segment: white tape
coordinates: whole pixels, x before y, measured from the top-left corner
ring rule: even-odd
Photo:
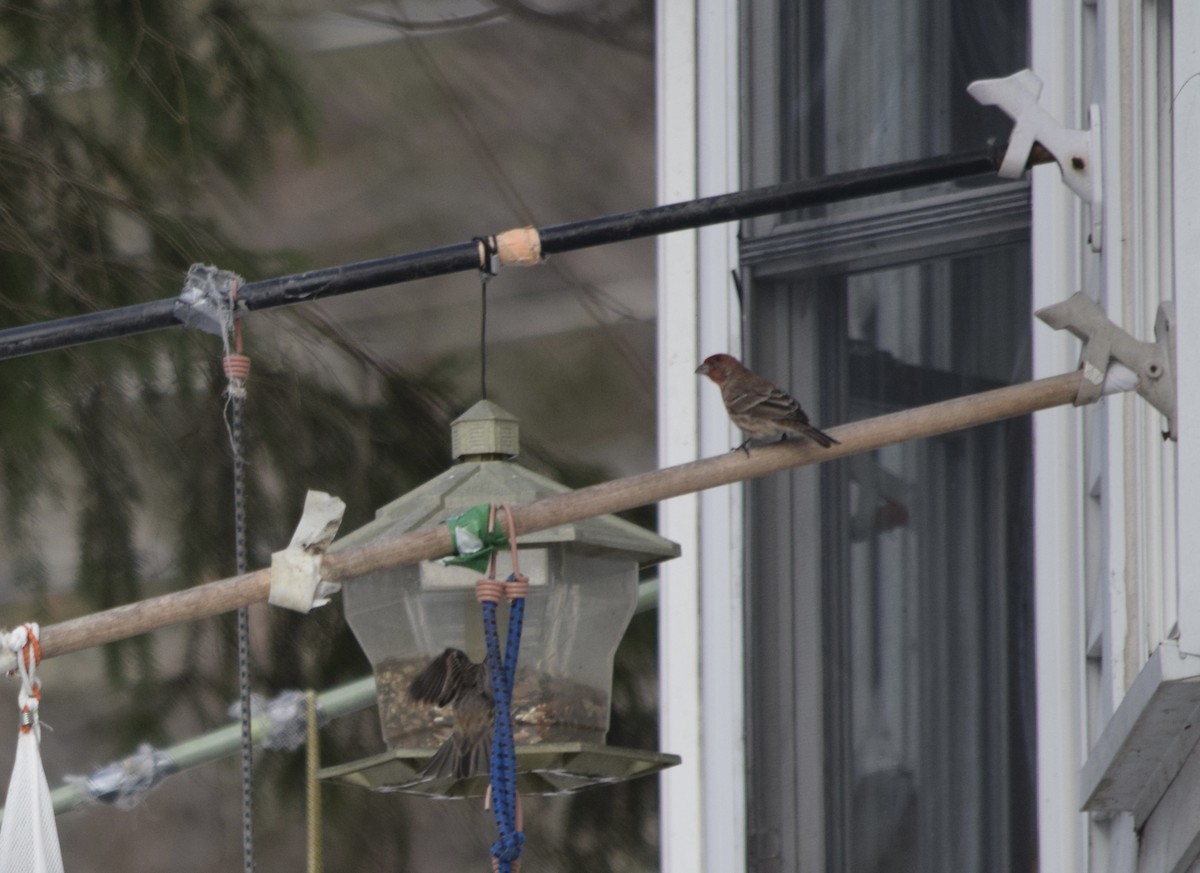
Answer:
[[[273,605],[306,613],[329,602],[329,596],[341,589],[339,584],[322,581],[320,574],[322,556],[336,535],[345,511],[345,503],[338,498],[322,492],[308,491],[302,516],[287,549],[272,554],[269,602]]]

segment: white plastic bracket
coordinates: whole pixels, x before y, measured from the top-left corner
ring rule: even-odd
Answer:
[[[1081,357],[1082,380],[1074,405],[1093,403],[1103,394],[1132,387],[1167,418],[1168,428],[1163,437],[1177,440],[1174,305],[1171,301],[1160,304],[1155,323],[1155,342],[1141,342],[1110,321],[1103,309],[1082,292],[1077,292],[1067,300],[1036,311],[1037,317],[1054,329],[1066,329],[1084,342]],[[1132,372],[1137,385],[1113,385],[1114,376],[1120,377],[1118,364]]]
[[[329,596],[341,589],[339,584],[322,581],[320,575],[322,557],[336,534],[345,511],[345,503],[338,498],[322,492],[310,490],[307,494],[301,519],[287,548],[272,555],[269,602],[274,605],[306,613],[327,603]]]
[[[1100,107],[1096,104],[1089,106],[1089,129],[1079,130],[1063,127],[1038,101],[1044,83],[1030,69],[1024,69],[1003,79],[976,80],[968,86],[968,93],[981,104],[997,106],[1013,119],[1014,125],[1004,159],[998,173],[1003,178],[1020,178],[1024,173],[1036,143],[1041,145],[1058,163],[1064,183],[1089,206],[1089,242],[1093,251],[1100,252],[1102,245],[1102,170]]]

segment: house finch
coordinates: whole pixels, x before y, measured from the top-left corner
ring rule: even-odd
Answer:
[[[810,424],[808,417],[795,399],[763,377],[745,368],[738,360],[727,354],[716,354],[709,357],[697,368],[696,373],[706,375],[719,386],[725,406],[732,422],[749,436],[744,442],[732,450],[742,449],[749,455],[748,444],[756,438],[779,437],[784,440],[790,434],[803,435],[827,448],[839,441]]]
[[[447,648],[415,677],[407,692],[413,701],[441,706],[452,705],[454,714],[454,729],[451,735],[427,762],[420,775],[429,778],[453,777],[461,779],[488,773],[494,710],[494,703],[486,664],[472,662],[466,653],[456,648]]]

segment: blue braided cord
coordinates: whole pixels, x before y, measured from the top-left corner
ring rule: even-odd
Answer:
[[[516,785],[516,766],[512,732],[511,709],[511,682],[508,671],[501,661],[495,603],[485,601],[482,606],[487,653],[487,662],[493,690],[495,711],[490,767],[493,809],[500,838],[492,847],[492,854],[497,860],[499,873],[511,873],[511,862],[520,855],[523,836],[517,831],[515,811]]]
[[[516,772],[515,747],[510,716],[503,731],[497,726],[494,739],[494,747],[503,744],[502,756],[512,763],[513,781],[511,786],[505,786],[512,792],[509,796],[514,814],[510,831],[501,830],[499,840],[491,847],[493,856],[498,859],[498,867],[505,873],[512,873],[508,865],[521,857],[524,834],[516,828],[515,816],[516,794]],[[514,686],[523,622],[525,598],[517,598],[511,602],[508,632],[504,662],[504,678],[510,698]],[[513,573],[506,581],[513,582],[517,579]]]
[[[496,802],[495,794],[507,783],[508,769],[497,741],[503,712],[510,712],[509,691],[505,683],[505,675],[499,649],[497,618],[497,604],[485,601],[482,606],[487,654],[488,673],[492,687],[496,715],[494,719],[493,738],[490,760],[490,780],[493,786],[493,799],[498,828],[503,826],[500,820],[502,813],[501,804]]]
[[[525,603],[525,598],[519,598],[512,601],[510,607],[510,617],[504,664],[506,673],[505,677],[510,690],[515,686],[515,674],[523,626],[523,618]],[[516,575],[511,573],[506,582],[516,582]]]
[[[499,868],[510,873],[512,863],[520,858],[525,834],[519,831],[513,831],[505,837],[493,843],[490,848],[491,853],[499,862]]]

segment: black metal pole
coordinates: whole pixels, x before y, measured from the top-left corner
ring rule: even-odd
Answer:
[[[540,228],[541,252],[548,255],[676,231],[994,173],[1003,151],[990,146],[979,150],[850,172]],[[479,268],[478,244],[473,240],[415,252],[251,282],[239,288],[238,299],[248,310],[258,310]],[[172,298],[0,331],[0,360],[177,326],[176,299]]]
[[[539,230],[542,253],[553,254],[614,242],[836,202],[977,176],[996,172],[1004,153],[989,147],[981,150],[829,175],[817,178],[645,209],[637,211],[552,226]]]

